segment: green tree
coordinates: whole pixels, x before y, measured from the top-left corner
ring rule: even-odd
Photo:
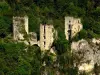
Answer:
[[[0,15],[5,15],[9,14],[9,13],[11,9],[8,3],[4,1],[5,2],[0,2]]]
[[[11,31],[12,30],[11,27],[12,29],[11,24],[11,18],[4,16],[0,16],[0,37],[3,38],[7,36]]]

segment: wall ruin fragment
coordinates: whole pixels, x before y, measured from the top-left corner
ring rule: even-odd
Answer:
[[[66,39],[68,40],[75,36],[83,27],[81,23],[81,20],[79,18],[69,17],[65,17],[65,31]]]
[[[41,24],[40,25],[40,46],[41,50],[49,50],[51,47],[54,40],[54,30],[55,32],[53,25]]]
[[[24,40],[24,35],[28,34],[28,17],[26,16],[22,17],[13,17],[13,36],[14,40]]]

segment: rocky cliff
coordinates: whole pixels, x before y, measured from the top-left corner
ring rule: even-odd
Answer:
[[[72,47],[72,51],[74,58],[74,66],[78,67],[79,71],[79,72],[83,72],[90,73],[88,72],[92,73],[96,73],[94,74],[99,75],[100,69],[99,70],[100,60],[100,42],[97,41],[100,41],[95,39],[91,40],[86,41],[88,40],[82,40],[84,39],[81,40],[77,42],[72,42],[71,49]],[[97,73],[99,74],[96,74]]]

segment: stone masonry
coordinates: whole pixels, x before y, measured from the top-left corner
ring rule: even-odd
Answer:
[[[54,30],[55,32],[53,25],[41,24],[40,25],[40,46],[41,50],[49,50],[51,47],[54,40],[54,36],[53,38],[54,34]]]
[[[27,34],[28,34],[28,17],[26,16],[22,17],[13,17],[13,36],[14,40],[24,40],[24,35]]]
[[[65,31],[66,39],[69,40],[77,34],[83,27],[82,28],[81,20],[79,18],[69,17],[65,17]]]

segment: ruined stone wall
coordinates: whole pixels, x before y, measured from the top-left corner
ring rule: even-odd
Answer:
[[[30,45],[38,44],[37,39],[37,34],[34,32],[29,32],[28,36],[29,34],[29,41]]]
[[[54,40],[53,33],[54,35],[54,30],[53,25],[49,25],[45,24],[44,25],[40,24],[40,46],[41,50],[49,50],[50,49],[52,44]]]
[[[26,16],[24,17],[25,21],[25,30],[27,33],[28,35],[29,31],[28,22],[28,16]]]
[[[28,17],[26,16],[22,17],[13,17],[13,36],[14,40],[24,40],[24,35],[27,34],[28,34]]]
[[[65,31],[66,39],[69,40],[69,36],[70,36],[69,32],[71,29],[71,38],[75,36],[83,27],[82,28],[81,20],[77,18],[71,17],[65,17]]]

